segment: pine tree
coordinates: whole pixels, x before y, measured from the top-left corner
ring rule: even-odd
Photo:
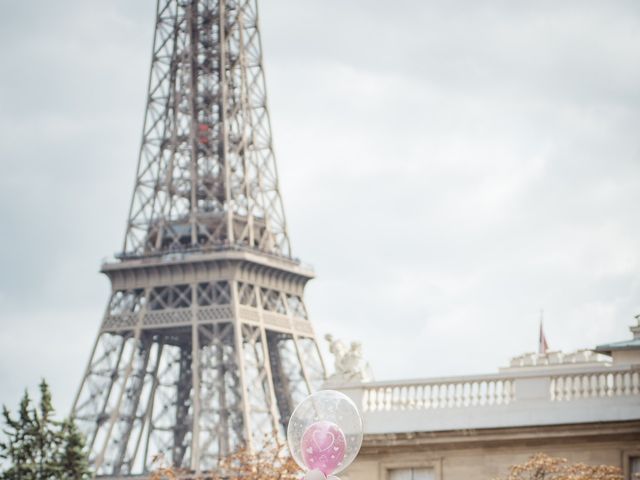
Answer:
[[[0,480],[81,480],[89,477],[88,463],[83,440],[72,419],[61,421],[55,421],[50,390],[44,379],[39,385],[40,401],[37,408],[33,407],[27,391],[24,395],[19,406],[17,419],[13,417],[7,408],[3,406],[5,442],[0,442],[0,459],[5,460],[6,466],[0,473]]]
[[[40,392],[40,399],[39,408],[33,417],[33,422],[35,430],[34,435],[36,447],[37,471],[37,479],[59,478],[61,472],[57,461],[62,440],[61,429],[61,423],[57,422],[53,419],[54,411],[52,404],[51,395],[49,388],[46,382],[42,380],[39,386]]]
[[[31,408],[31,400],[26,390],[19,406],[19,411],[18,418],[13,418],[6,406],[3,406],[3,414],[5,426],[4,432],[6,440],[0,444],[0,457],[8,462],[8,466],[1,474],[0,479],[5,480],[15,480],[35,478],[36,472],[35,450],[33,420],[34,411]]]
[[[61,468],[62,474],[61,478],[65,480],[81,480],[88,477],[90,474],[84,439],[72,419],[67,419],[63,424],[62,428],[63,440],[60,458],[58,462]]]

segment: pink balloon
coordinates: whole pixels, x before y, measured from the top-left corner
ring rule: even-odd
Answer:
[[[310,425],[305,431],[302,436],[301,443],[303,459],[305,463],[310,470],[319,470],[326,475],[330,475],[338,467],[345,457],[346,441],[345,435],[339,427],[334,423],[327,421],[319,421]]]

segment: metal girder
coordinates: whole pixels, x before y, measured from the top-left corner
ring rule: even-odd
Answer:
[[[256,0],[158,0],[158,6],[146,111],[134,193],[131,204],[123,251],[125,255],[142,255],[201,248],[213,248],[237,245],[286,256],[291,254],[279,188],[266,95]]]
[[[186,325],[144,326],[145,316],[154,315],[157,310],[139,308],[137,324],[132,327],[124,326],[116,331],[104,331],[100,334],[74,406],[73,414],[87,436],[92,453],[90,459],[98,474],[125,475],[149,471],[152,456],[161,454],[176,466],[197,471],[214,470],[219,458],[243,447],[260,449],[276,436],[284,437],[286,423],[295,405],[323,381],[324,369],[315,338],[311,336],[300,336],[290,328],[271,329],[259,319],[274,314],[275,305],[262,299],[262,291],[274,292],[274,288],[256,289],[259,301],[252,307],[241,306],[242,293],[236,282],[230,281],[229,295],[217,295],[218,307],[229,305],[234,317],[230,320],[202,319],[198,314],[199,308],[211,308],[211,296],[206,297],[207,307],[200,307],[197,301],[189,302],[182,313],[191,319]],[[254,311],[257,321],[249,321],[240,314],[240,307]],[[295,312],[288,309],[282,317],[293,324]],[[155,287],[150,285],[139,298],[148,298]],[[113,309],[108,309],[104,319],[113,318]],[[115,292],[112,297],[122,298],[127,293]],[[194,279],[192,291],[195,298],[197,284]],[[287,294],[279,291],[278,296],[286,298]]]

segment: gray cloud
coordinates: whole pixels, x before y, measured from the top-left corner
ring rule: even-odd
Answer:
[[[539,308],[545,308],[551,348],[573,349],[627,337],[626,327],[640,308],[640,232],[636,207],[640,202],[639,82],[640,78],[640,8],[636,2],[393,2],[355,0],[347,2],[274,0],[260,3],[270,104],[283,194],[295,254],[314,265],[319,277],[310,284],[307,299],[317,330],[361,340],[379,379],[493,371],[514,355],[535,349]],[[108,293],[108,282],[97,273],[100,259],[120,249],[140,136],[153,23],[153,2],[66,2],[9,2],[0,24],[0,163],[0,215],[3,219],[0,264],[0,356],[1,402],[14,406],[23,387],[35,385],[41,375],[51,379],[60,410],[68,409],[86,362]]]

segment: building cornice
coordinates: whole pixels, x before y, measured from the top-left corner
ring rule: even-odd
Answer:
[[[479,429],[467,429],[431,432],[418,432],[371,434],[365,435],[361,452],[363,456],[390,452],[413,451],[417,448],[438,450],[463,448],[494,447],[511,447],[519,445],[534,446],[547,446],[553,444],[565,443],[569,440],[574,441],[591,441],[596,440],[600,442],[630,440],[635,440],[640,442],[640,420],[615,422],[595,422],[591,423],[522,427]]]

